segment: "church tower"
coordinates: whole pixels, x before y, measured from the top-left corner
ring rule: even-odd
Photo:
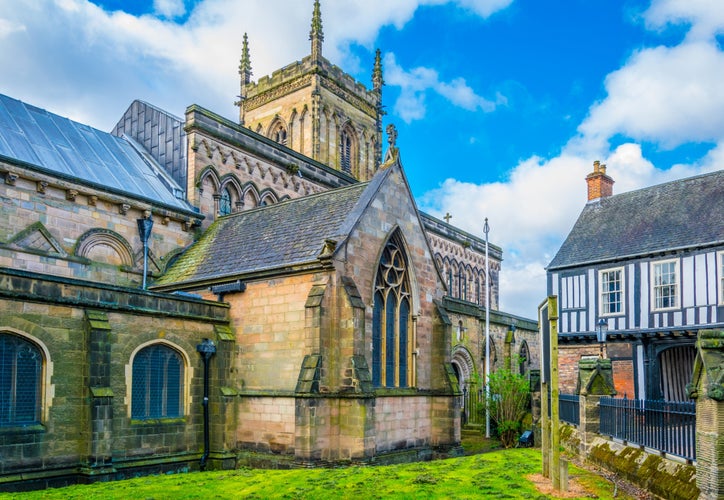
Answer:
[[[372,81],[374,87],[370,90],[324,58],[322,54],[324,38],[320,2],[315,0],[309,38],[311,43],[311,54],[253,83],[248,41],[245,34],[239,70],[240,78],[239,120],[242,125],[290,148],[362,181],[370,179],[379,167],[382,157],[382,112],[381,98],[383,82],[380,51],[376,52]]]

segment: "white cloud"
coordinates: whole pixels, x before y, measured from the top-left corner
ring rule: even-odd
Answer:
[[[506,104],[506,99],[500,94],[496,94],[496,100],[492,101],[476,94],[463,78],[456,78],[448,82],[441,81],[440,76],[436,70],[424,67],[418,67],[407,71],[397,64],[394,53],[388,52],[384,56],[385,80],[387,85],[400,87],[400,95],[394,106],[395,113],[407,123],[424,118],[426,111],[425,101],[428,93],[433,92],[443,97],[456,106],[471,111],[481,110],[485,112],[493,112],[498,104]]]
[[[580,126],[580,132],[592,139],[598,138],[604,140],[616,134],[622,134],[633,139],[651,141],[669,149],[690,141],[712,141],[724,139],[724,53],[711,43],[699,42],[687,43],[671,48],[661,46],[651,49],[644,49],[635,54],[624,67],[608,75],[605,84],[608,95],[602,102],[593,106],[588,117]]]
[[[183,0],[155,0],[154,9],[163,19],[148,15],[137,17],[118,11],[110,13],[85,0],[38,0],[23,3],[23,8],[17,8],[16,0],[0,0],[0,35],[3,41],[0,64],[17,70],[0,74],[0,89],[9,95],[103,129],[109,130],[134,98],[141,98],[178,115],[190,104],[197,103],[233,120],[237,112],[233,105],[239,91],[237,71],[243,34],[248,31],[254,77],[258,78],[309,54],[308,36],[312,11],[312,2],[293,0],[204,0],[197,3],[182,26],[170,20],[184,13]],[[323,2],[322,7],[325,37],[324,52],[327,58],[347,68],[358,65],[348,50],[350,43],[362,44],[370,48],[382,26],[390,24],[402,29],[420,6],[452,3],[485,17],[510,4],[509,0],[350,0],[343,2]],[[439,82],[439,91],[468,106],[474,105],[475,95],[461,82]],[[419,98],[413,94],[410,98],[408,116],[413,116]]]
[[[16,24],[6,19],[0,18],[0,39],[11,34],[17,32],[25,31],[25,26],[21,24]]]
[[[716,0],[654,0],[649,8],[644,14],[644,18],[648,27],[654,29],[661,29],[669,25],[688,24],[689,28],[686,38],[691,41],[700,40],[708,40],[716,34],[724,32],[724,10],[720,1]]]
[[[168,19],[171,19],[182,16],[186,13],[185,5],[183,0],[154,0],[153,4],[154,6],[154,12],[159,15]]]

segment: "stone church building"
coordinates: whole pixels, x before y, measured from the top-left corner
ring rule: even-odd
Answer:
[[[470,396],[481,392],[486,360],[486,324],[490,334],[488,369],[494,370],[519,353],[521,373],[538,367],[537,324],[497,310],[502,249],[485,241],[418,210],[403,168],[394,126],[387,125],[387,145],[383,156],[382,98],[383,68],[377,51],[370,90],[324,59],[320,1],[314,1],[309,57],[253,82],[250,45],[245,35],[240,64],[239,122],[233,122],[193,104],[182,119],[141,101],[133,102],[110,134],[0,94],[0,429],[0,489],[9,490],[129,477],[141,473],[235,467],[240,464],[286,467],[356,462],[416,460],[459,453],[461,427],[478,416]]]

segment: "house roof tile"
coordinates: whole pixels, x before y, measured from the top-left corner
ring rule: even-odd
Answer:
[[[724,170],[615,195],[588,203],[548,268],[550,270],[680,249],[713,245],[724,243]]]

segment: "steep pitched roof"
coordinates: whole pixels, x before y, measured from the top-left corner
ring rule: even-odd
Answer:
[[[724,244],[724,170],[671,182],[609,197],[587,204],[565,241],[548,267],[549,270],[684,248]]]
[[[185,211],[191,211],[191,207],[176,195],[182,196],[183,191],[141,148],[129,141],[0,94],[0,160],[11,162],[20,162],[44,172],[63,177],[119,193],[137,197]]]
[[[386,172],[380,172],[369,183],[361,183],[234,214],[218,219],[198,241],[187,250],[155,284],[153,288],[178,288],[195,284],[200,285],[220,280],[236,278],[245,274],[275,270],[288,271],[298,266],[319,264],[318,258],[323,251],[327,240],[336,241],[338,248],[352,230],[359,217],[386,176]]]

